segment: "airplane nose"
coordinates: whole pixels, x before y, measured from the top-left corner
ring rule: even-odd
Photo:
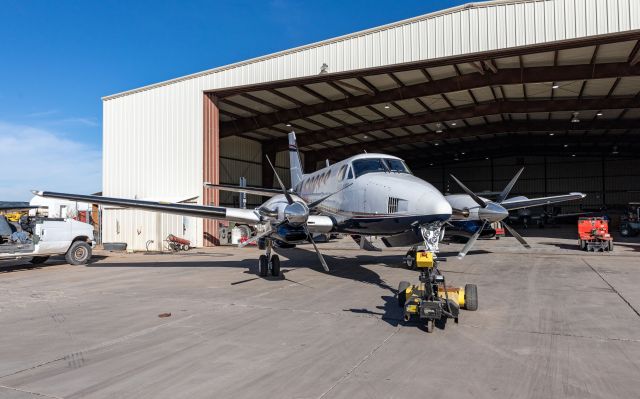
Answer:
[[[440,192],[435,190],[430,190],[421,196],[418,202],[420,205],[420,213],[424,215],[429,215],[438,216],[443,222],[449,219],[452,213],[452,207]]]
[[[503,220],[508,216],[508,212],[505,208],[500,205],[493,203],[488,203],[486,207],[478,209],[478,215],[481,220],[486,220],[490,222],[497,222]]]

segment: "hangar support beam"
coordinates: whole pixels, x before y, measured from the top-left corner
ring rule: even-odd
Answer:
[[[640,107],[640,97],[616,97],[605,99],[587,99],[577,100],[573,99],[549,101],[545,100],[509,101],[493,102],[435,112],[428,112],[420,114],[380,120],[369,123],[365,123],[337,128],[318,130],[298,135],[298,146],[304,147],[330,140],[343,138],[373,131],[394,128],[455,120],[501,114],[570,111],[620,109]],[[272,141],[273,148],[277,151],[281,151],[287,149],[287,138]]]
[[[219,184],[220,147],[219,138],[219,125],[220,117],[219,113],[218,100],[213,94],[205,93],[203,100],[203,182],[209,182],[215,184]],[[203,237],[205,246],[213,246],[219,244],[218,237],[218,221],[211,219],[203,219]],[[206,189],[202,186],[202,193],[203,205],[219,205],[219,190],[214,190]]]
[[[412,144],[422,142],[429,142],[470,137],[478,137],[503,133],[555,132],[598,130],[624,130],[640,128],[640,119],[621,119],[623,120],[593,121],[582,123],[574,123],[556,120],[546,121],[507,121],[485,125],[464,127],[446,130],[441,133],[428,132],[388,138],[324,149],[313,153],[320,159],[328,158],[333,159],[345,158],[364,151],[374,152],[383,149],[405,144]]]
[[[474,73],[431,81],[427,83],[400,87],[379,92],[372,96],[364,95],[333,101],[326,101],[316,104],[290,109],[285,109],[275,112],[223,123],[221,125],[221,137],[239,134],[302,118],[333,111],[363,106],[372,105],[438,94],[491,86],[514,84],[539,83],[550,82],[610,78],[616,78],[640,74],[640,66],[635,66],[625,63],[565,66],[500,69],[494,74],[486,74]]]

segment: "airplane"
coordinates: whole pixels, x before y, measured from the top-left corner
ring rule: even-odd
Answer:
[[[287,189],[267,156],[267,160],[273,171],[279,188],[243,187],[208,183],[204,183],[206,188],[271,197],[255,209],[242,209],[203,205],[184,204],[39,191],[32,192],[40,196],[189,216],[224,220],[258,226],[260,232],[242,245],[258,241],[266,252],[258,259],[258,275],[280,275],[280,261],[277,255],[271,253],[274,245],[291,246],[311,242],[323,269],[329,273],[329,268],[312,237],[316,234],[329,233],[341,233],[358,236],[380,236],[387,247],[409,246],[421,243],[431,252],[438,252],[438,244],[442,239],[443,225],[451,220],[478,220],[484,223],[503,220],[508,214],[507,208],[525,207],[532,203],[540,204],[563,201],[584,195],[577,193],[567,195],[534,199],[506,199],[519,174],[512,180],[495,202],[479,197],[454,178],[467,194],[445,196],[431,184],[413,175],[403,160],[395,156],[372,153],[359,154],[307,174],[303,172],[295,135],[292,131],[288,136],[292,189]],[[473,236],[463,250],[462,257],[470,249],[477,236]]]

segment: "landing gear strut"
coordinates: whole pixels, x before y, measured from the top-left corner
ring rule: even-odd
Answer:
[[[258,275],[262,277],[266,277],[270,274],[276,277],[280,275],[280,261],[279,256],[275,254],[271,255],[273,244],[272,240],[268,239],[264,239],[264,244],[265,254],[259,257],[258,266]]]

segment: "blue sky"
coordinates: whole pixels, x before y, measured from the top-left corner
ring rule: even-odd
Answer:
[[[463,3],[458,1],[399,0],[395,1],[351,0],[295,1],[291,0],[181,1],[54,1],[2,0],[0,6],[0,147],[5,173],[0,175],[0,200],[22,200],[31,198],[28,189],[33,188],[84,193],[99,191],[101,187],[102,96],[278,51],[412,17]]]

